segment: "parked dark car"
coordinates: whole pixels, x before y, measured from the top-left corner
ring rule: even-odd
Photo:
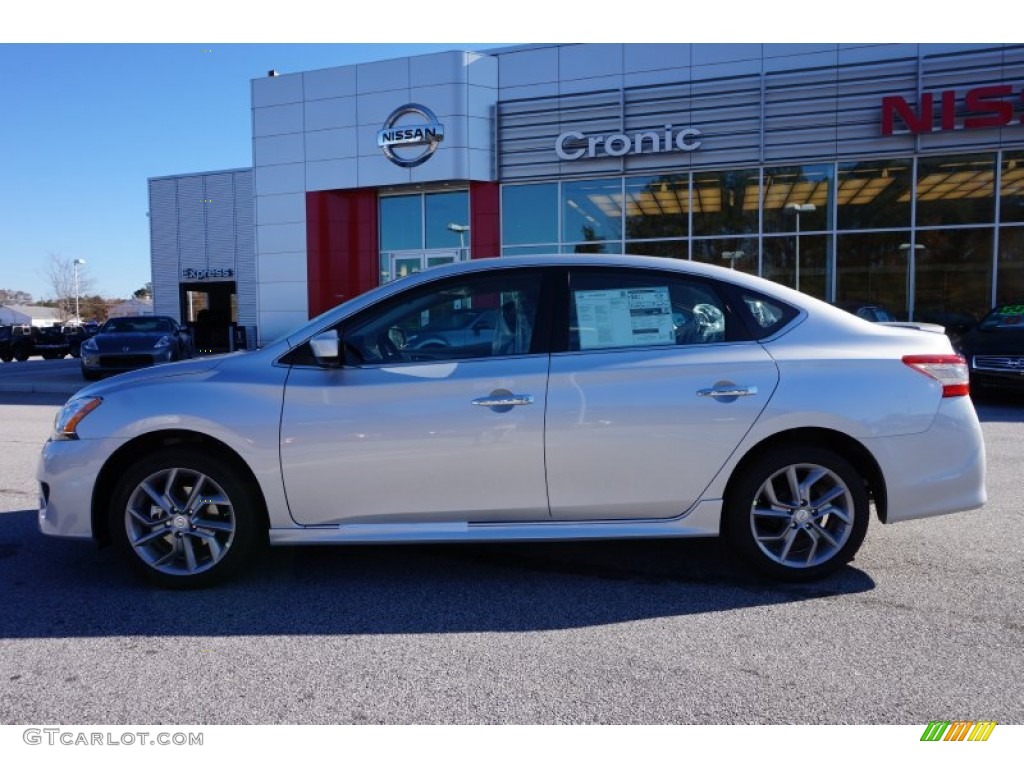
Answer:
[[[61,359],[69,353],[69,343],[61,325],[38,328],[33,336],[34,346],[32,354],[38,355],[47,360]]]
[[[16,325],[11,327],[10,350],[13,359],[20,362],[27,360],[30,357],[37,354],[35,346],[36,341],[39,331],[36,327],[25,325]]]
[[[11,326],[0,326],[0,358],[4,363],[13,361],[12,330]]]
[[[886,309],[880,305],[851,302],[840,302],[835,305],[848,312],[871,322],[895,322],[897,318]]]
[[[81,370],[85,379],[94,380],[105,374],[118,373],[193,357],[193,343],[190,333],[173,318],[165,316],[132,316],[108,319],[96,335],[81,343]]]
[[[92,337],[98,332],[99,328],[98,324],[92,322],[91,324],[75,325],[71,325],[63,327],[63,332],[68,344],[68,353],[75,358],[79,358],[81,354],[81,345],[87,339]]]
[[[962,337],[959,344],[959,350],[966,359],[969,367],[972,392],[980,392],[987,388],[1024,391],[1024,303],[1000,305],[993,309],[971,330]]]

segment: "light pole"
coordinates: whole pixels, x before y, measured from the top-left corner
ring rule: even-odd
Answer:
[[[723,251],[721,255],[722,259],[729,260],[731,269],[735,269],[735,261],[744,257],[745,253],[741,250],[737,250],[735,251]]]
[[[785,206],[786,210],[794,213],[796,217],[796,243],[795,266],[795,290],[800,291],[800,234],[801,230],[800,223],[800,214],[806,212],[812,212],[816,210],[816,205],[812,203],[796,204],[798,203],[790,203]]]
[[[75,311],[75,318],[77,323],[81,324],[80,310],[79,305],[79,267],[85,264],[86,260],[79,258],[73,260],[74,274]]]
[[[916,290],[916,281],[915,277],[916,267],[916,257],[917,253],[926,249],[926,246],[920,243],[903,243],[899,245],[898,250],[907,258],[906,271],[906,292],[907,296],[906,300],[909,320],[914,320],[916,305],[914,294]]]
[[[462,225],[452,222],[447,225],[447,229],[459,234],[460,242],[460,260],[463,256],[463,252],[465,251],[465,235],[470,229],[470,225]]]

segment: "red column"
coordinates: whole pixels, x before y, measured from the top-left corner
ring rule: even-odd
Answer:
[[[470,182],[470,255],[472,259],[495,257],[501,254],[500,225],[500,185],[496,182]]]
[[[306,193],[307,223],[307,264],[309,313],[312,317],[376,286],[379,279],[378,217],[377,194],[375,189],[310,192]]]

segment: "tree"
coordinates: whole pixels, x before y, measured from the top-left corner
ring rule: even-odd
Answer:
[[[18,290],[0,289],[0,304],[7,305],[17,304],[24,305],[31,305],[33,300],[31,294]]]
[[[77,266],[77,281],[75,260],[63,258],[59,255],[50,253],[49,264],[45,275],[54,294],[55,306],[58,312],[59,320],[63,323],[75,317],[76,311],[76,296],[80,297],[92,291],[92,279],[84,271],[84,265]]]
[[[137,299],[150,299],[152,296],[152,282],[147,282],[144,286],[133,292],[133,297]]]

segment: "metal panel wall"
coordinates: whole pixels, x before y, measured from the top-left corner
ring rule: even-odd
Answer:
[[[175,179],[154,179],[149,181],[149,210],[151,261],[151,278],[153,285],[154,313],[178,317],[179,308],[178,283],[179,265],[177,198],[177,184]]]
[[[240,325],[255,325],[257,316],[257,293],[253,170],[245,169],[149,180],[149,204],[152,278],[154,294],[154,312],[181,319],[179,289],[183,269],[230,269],[234,271],[238,304],[238,321]]]
[[[880,130],[882,97],[896,95],[916,106],[921,92],[956,90],[960,96],[970,87],[1010,83],[1018,92],[1024,75],[1024,45],[981,47],[967,44],[960,50],[922,54],[920,45],[837,48],[791,57],[789,68],[781,69],[778,57],[762,58],[759,74],[735,74],[729,77],[702,76],[700,69],[691,80],[554,97],[503,100],[498,103],[499,179],[506,181],[637,172],[677,171],[701,167],[734,167],[780,162],[832,160],[870,155],[904,155],[920,152],[950,152],[1024,142],[1019,117],[1006,129],[936,131],[918,137],[904,131],[885,137]],[[573,161],[560,161],[555,152],[555,138],[569,129],[591,136],[665,129],[667,125],[699,128],[703,144],[694,152],[651,152],[612,157],[605,154]],[[962,98],[958,97],[958,119],[963,118]]]

